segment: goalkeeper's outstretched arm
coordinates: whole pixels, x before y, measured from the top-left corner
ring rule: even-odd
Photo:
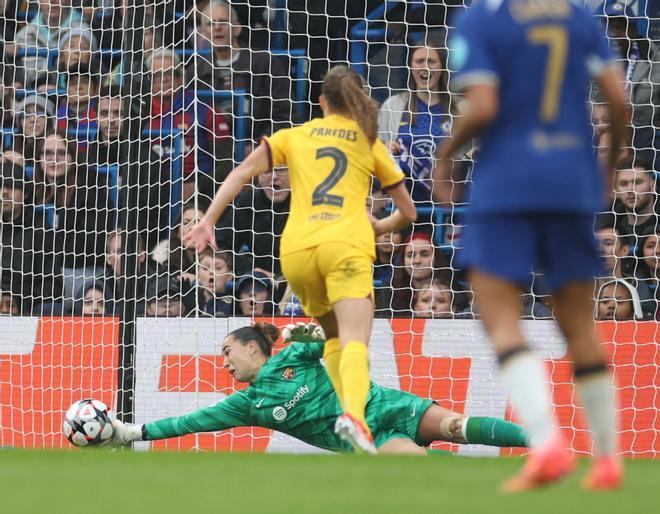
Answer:
[[[235,393],[229,396],[222,401],[215,405],[197,410],[191,413],[178,417],[165,418],[160,420],[144,424],[129,425],[117,420],[112,421],[114,431],[111,443],[114,446],[122,446],[137,441],[147,441],[171,438],[194,433],[220,431],[239,426],[249,425],[247,403]]]

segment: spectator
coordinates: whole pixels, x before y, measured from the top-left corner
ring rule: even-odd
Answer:
[[[122,8],[119,3],[114,0],[72,0],[72,6],[80,12],[84,23],[91,27],[93,33],[101,48],[122,48],[122,36],[123,32],[122,27],[123,18],[117,11]]]
[[[83,20],[87,25],[91,26],[93,20],[96,14],[98,7],[98,0],[72,0],[72,7],[78,10],[81,14]]]
[[[601,132],[598,138],[597,145],[597,150],[599,161],[604,164],[608,162],[609,156],[609,151],[611,144],[611,134],[608,129]],[[631,152],[628,148],[622,147],[620,150],[618,157],[619,160],[623,160],[629,156]]]
[[[391,97],[381,105],[379,117],[379,136],[397,158],[398,163],[407,176],[407,185],[414,202],[431,205],[431,174],[434,164],[434,154],[442,139],[450,134],[451,127],[450,106],[450,98],[447,85],[446,56],[442,43],[431,38],[411,50],[408,63],[409,73],[408,86],[409,90]]]
[[[656,161],[657,146],[655,142],[655,128],[660,126],[660,45],[638,34],[635,14],[630,6],[620,0],[606,0],[603,10],[608,34],[617,57],[623,61],[627,89],[632,107],[633,143],[637,155],[653,165],[650,169],[660,170],[660,162]],[[596,91],[595,98],[600,104],[604,101],[600,91]]]
[[[90,144],[86,156],[88,165],[96,168],[100,166],[118,166],[122,183],[127,185],[120,194],[128,193],[132,196],[119,201],[120,206],[130,201],[129,209],[136,220],[136,227],[149,249],[154,247],[159,239],[161,228],[167,225],[170,213],[171,181],[171,161],[162,159],[151,150],[150,142],[140,136],[130,137],[130,144],[126,144],[129,137],[124,116],[126,105],[130,100],[122,97],[119,86],[103,87],[99,95],[97,111],[98,123],[98,135],[96,140]]]
[[[238,278],[235,285],[235,291],[238,305],[237,314],[242,315],[255,317],[273,314],[274,305],[272,295],[272,285],[269,277],[265,274],[261,272],[256,271],[251,274],[244,275]]]
[[[292,288],[287,284],[285,291],[279,303],[278,310],[281,315],[284,316],[300,317],[305,315],[300,300],[293,292]]]
[[[183,205],[181,212],[170,233],[170,238],[163,240],[154,247],[151,256],[152,260],[158,264],[165,267],[168,273],[178,278],[182,276],[191,280],[196,280],[195,273],[196,254],[194,248],[185,248],[182,242],[185,235],[199,222],[206,212],[206,206],[200,204],[196,206],[194,200]]]
[[[190,66],[198,81],[198,88],[225,90],[241,89],[246,91],[250,100],[248,107],[252,125],[248,130],[247,137],[256,142],[263,136],[290,125],[294,116],[291,100],[291,86],[290,73],[284,61],[274,56],[269,52],[252,50],[241,46],[238,39],[243,30],[235,11],[228,3],[222,0],[211,0],[200,9],[199,24],[201,35],[210,42],[212,49],[212,56],[201,56]],[[233,112],[233,102],[230,100],[219,104],[224,112]]]
[[[390,213],[390,208],[392,205],[392,201],[388,194],[382,187],[380,183],[377,179],[372,179],[372,186],[370,194],[367,199],[367,210],[373,214],[371,215],[377,216]]]
[[[227,158],[231,156],[230,147],[233,143],[230,137],[229,127],[222,113],[211,109],[203,103],[196,101],[195,91],[184,89],[184,70],[179,56],[172,50],[161,49],[153,51],[145,62],[152,76],[152,101],[150,121],[147,127],[153,131],[159,131],[164,134],[160,139],[154,141],[154,149],[162,156],[173,156],[173,138],[166,133],[174,129],[183,130],[184,146],[183,151],[184,201],[191,197],[198,188],[196,181],[200,181],[199,190],[210,198],[224,176],[216,177],[215,158],[219,159],[223,166],[217,173],[226,175],[231,167]],[[201,172],[201,176],[195,177],[195,170]]]
[[[544,301],[544,296],[547,298],[547,295],[542,295],[535,294],[535,291],[531,290],[522,294],[522,306],[521,319],[537,320],[542,319],[553,319],[553,315],[550,303]]]
[[[607,105],[591,103],[592,121],[594,132],[595,141],[599,141],[602,134],[609,131],[610,122],[609,117],[609,112]]]
[[[221,317],[233,315],[233,299],[229,285],[233,277],[231,256],[229,252],[215,252],[212,248],[208,248],[199,255],[199,266],[198,270],[199,284],[202,294],[202,300],[201,311],[216,317]]]
[[[596,237],[599,242],[601,254],[603,261],[605,277],[622,279],[624,276],[624,259],[629,253],[630,247],[625,238],[620,235],[616,226],[613,221],[604,221],[596,230]]]
[[[128,253],[135,256],[135,267],[126,274],[123,269],[125,256],[124,246],[126,239],[126,232],[122,230],[113,230],[107,236],[106,241],[104,281],[108,290],[117,298],[115,302],[115,313],[124,313],[124,301],[130,295],[134,295],[135,303],[135,316],[144,316],[146,309],[146,305],[148,284],[160,277],[165,277],[165,272],[156,263],[148,259],[144,242],[138,234],[136,238],[137,247]],[[133,287],[129,290],[122,289],[122,281],[133,275],[135,280]]]
[[[21,168],[25,168],[25,160],[23,156],[20,152],[13,150],[6,150],[0,155],[0,159],[11,162],[21,167]]]
[[[155,25],[144,26],[144,38],[142,44],[143,62],[148,61],[154,50],[163,48],[163,34],[161,28]],[[104,86],[120,85],[122,80],[122,62],[118,62],[104,82]],[[135,67],[133,74],[136,77],[140,76],[147,71],[146,68]],[[133,61],[133,65],[137,65],[137,61]]]
[[[639,297],[634,287],[624,280],[618,279],[603,282],[598,291],[596,320],[607,320],[626,321],[636,319],[642,319],[643,316]]]
[[[376,237],[376,258],[374,264],[374,279],[380,282],[382,287],[391,287],[391,280],[395,264],[400,262],[399,255],[399,248],[403,238],[401,232],[395,232],[391,233],[386,233]],[[388,212],[381,212],[376,218],[381,219],[387,216]]]
[[[99,77],[84,66],[76,66],[68,70],[66,77],[66,86],[67,94],[66,101],[61,102],[57,109],[58,130],[62,133],[78,139],[78,146],[81,151],[86,151],[89,142],[94,140],[98,131],[97,108],[97,97],[99,89]]]
[[[254,269],[262,271],[277,277],[281,275],[279,256],[281,236],[287,221],[290,209],[290,186],[288,170],[285,166],[259,175],[256,180],[257,185],[242,192],[235,201],[234,208],[227,211],[220,220],[220,239],[225,247],[232,248],[237,254],[248,252],[250,256],[240,264],[239,274]]]
[[[618,163],[615,172],[615,192],[617,203],[614,208],[617,215],[617,227],[620,235],[624,237],[635,237],[633,244],[637,242],[636,237],[646,230],[657,225],[658,217],[656,210],[657,198],[655,173],[651,169],[646,162],[629,156]]]
[[[111,228],[108,206],[107,189],[99,186],[93,182],[93,176],[86,177],[86,166],[80,165],[75,160],[75,146],[71,146],[59,135],[53,134],[46,137],[37,150],[37,163],[34,174],[36,184],[35,195],[35,204],[51,204],[55,210],[54,223],[57,250],[63,252],[65,273],[67,280],[65,284],[67,297],[76,289],[71,277],[82,276],[89,278],[100,272],[103,265],[105,244],[105,236]]]
[[[453,298],[453,292],[449,283],[440,279],[436,279],[421,289],[414,292],[413,297],[413,316],[418,317],[445,319],[450,319],[454,317],[455,309]]]
[[[650,319],[660,319],[660,288],[660,227],[656,227],[652,229],[650,227],[647,233],[643,234],[636,253],[637,261],[635,268],[635,277],[637,285],[637,290],[642,306],[645,318]]]
[[[148,285],[147,294],[146,316],[151,317],[183,317],[190,313],[190,309],[183,300],[182,289],[182,285],[179,281],[168,278],[159,277],[150,281]]]
[[[75,294],[76,299],[72,314],[79,316],[96,316],[113,315],[113,301],[111,291],[103,282],[96,279],[91,279],[83,283],[82,287]]]
[[[25,165],[35,167],[35,152],[39,142],[44,139],[46,135],[52,133],[54,129],[54,105],[44,96],[35,94],[26,96],[22,101],[18,102],[15,107],[16,113],[16,127],[18,130],[14,137],[14,141],[13,148],[19,149],[23,156]]]
[[[76,70],[80,68],[84,68],[96,70],[101,70],[101,65],[98,44],[91,30],[83,28],[76,28],[65,31],[61,36],[58,47],[59,48],[58,59],[58,70],[61,72],[67,72],[67,70]]]
[[[393,289],[382,289],[377,300],[377,308],[384,315],[411,316],[413,308],[413,291],[423,289],[432,279],[437,277],[437,273],[446,268],[440,253],[434,248],[431,238],[426,232],[416,232],[404,239],[402,255],[402,265],[396,266],[392,278]]]
[[[0,315],[7,316],[21,316],[21,299],[11,290],[11,286],[5,286],[4,283],[0,292]]]
[[[1,262],[0,273],[3,284],[10,284],[14,294],[23,299],[24,312],[31,312],[35,306],[44,303],[60,302],[62,295],[62,254],[55,251],[54,234],[44,218],[31,204],[32,183],[25,180],[25,176],[23,168],[8,160],[0,161],[2,184],[2,222],[0,226],[2,241],[0,248],[0,256]]]
[[[38,0],[39,11],[29,24],[17,33],[15,42],[18,47],[29,49],[57,50],[60,37],[64,31],[74,28],[80,28],[89,29],[79,12],[71,8],[71,0]],[[48,57],[42,56],[27,56],[22,59],[22,65],[24,77],[23,82],[25,88],[36,89],[36,81],[38,76],[48,72]]]

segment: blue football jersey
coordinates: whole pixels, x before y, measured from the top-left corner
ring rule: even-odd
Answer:
[[[588,102],[590,80],[613,63],[602,26],[593,15],[575,0],[483,0],[470,8],[458,19],[450,40],[451,85],[454,90],[461,90],[471,85],[488,83],[498,85],[500,103],[496,120],[482,133],[478,161],[474,168],[470,213],[485,214],[503,212],[595,212],[603,205],[603,179],[593,148]]]

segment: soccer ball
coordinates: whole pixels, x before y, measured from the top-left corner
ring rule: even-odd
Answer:
[[[92,399],[85,399],[73,403],[66,413],[63,425],[64,436],[74,445],[79,447],[90,446],[97,446],[105,444],[111,440],[113,433],[113,428],[108,407],[103,402]]]

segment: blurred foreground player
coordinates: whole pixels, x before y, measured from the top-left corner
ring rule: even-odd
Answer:
[[[594,213],[603,207],[605,196],[603,182],[611,190],[614,167],[624,135],[625,104],[621,73],[611,58],[601,27],[587,10],[568,0],[484,0],[470,8],[459,21],[450,43],[454,88],[465,95],[467,109],[455,126],[453,136],[438,152],[434,174],[436,199],[442,203],[452,203],[451,158],[458,149],[480,133],[481,151],[474,171],[471,203],[463,241],[463,265],[468,268],[484,324],[493,342],[501,365],[501,377],[518,415],[529,428],[533,450],[520,475],[503,484],[506,491],[528,490],[557,480],[574,470],[573,456],[553,417],[545,367],[526,343],[520,327],[521,289],[528,281],[532,267],[540,269],[553,293],[556,319],[567,340],[575,368],[575,381],[594,437],[595,461],[583,484],[587,489],[613,489],[619,486],[623,473],[621,460],[616,457],[615,406],[611,375],[593,329],[593,279],[599,270],[598,248],[593,235]],[[586,97],[591,77],[596,80],[609,103],[612,138],[605,181],[593,151]]]

